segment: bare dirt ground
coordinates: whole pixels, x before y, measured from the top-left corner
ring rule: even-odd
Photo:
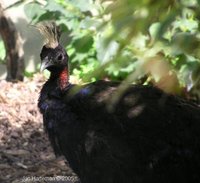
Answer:
[[[76,177],[66,164],[64,158],[55,158],[52,149],[45,133],[43,130],[42,117],[38,110],[37,105],[38,96],[41,88],[45,80],[44,77],[38,74],[31,79],[27,79],[23,82],[12,83],[4,81],[5,80],[0,81],[0,183],[41,182],[76,182]]]

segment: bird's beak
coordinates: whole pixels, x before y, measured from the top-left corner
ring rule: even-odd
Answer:
[[[42,72],[48,67],[46,63],[44,62],[42,62],[40,68],[40,72]]]
[[[40,72],[44,71],[44,70],[53,65],[52,61],[47,58],[49,57],[46,57],[42,60],[40,68]]]

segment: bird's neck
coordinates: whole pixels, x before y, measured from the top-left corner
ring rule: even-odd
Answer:
[[[51,72],[50,80],[56,80],[57,86],[62,90],[64,90],[69,84],[69,72],[67,67],[66,67],[61,70],[57,72]]]

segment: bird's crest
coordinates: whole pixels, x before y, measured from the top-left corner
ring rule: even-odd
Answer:
[[[53,48],[53,49],[57,47],[59,43],[60,33],[58,26],[56,26],[55,22],[41,22],[43,23],[39,23],[35,26],[44,37],[45,39],[45,46],[49,48]]]

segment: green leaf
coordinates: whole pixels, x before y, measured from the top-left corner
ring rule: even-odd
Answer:
[[[25,4],[24,9],[24,11],[27,17],[32,20],[36,17],[38,17],[44,14],[45,12],[45,11],[41,6],[40,4],[36,3],[27,3],[29,4]]]
[[[97,52],[97,59],[101,61],[103,63],[105,63],[113,59],[114,57],[117,53],[118,47],[119,49],[119,44],[115,41],[114,40],[109,42],[109,44],[107,45],[104,44],[104,40],[100,38],[99,38],[96,44]]]
[[[92,6],[92,0],[80,0],[82,1],[78,0],[67,0],[76,7],[80,9],[82,12],[86,12],[91,10]]]
[[[154,23],[150,26],[149,31],[151,38],[151,39],[155,40],[157,38],[159,30],[160,30],[161,24],[162,23],[157,22],[155,23]]]
[[[48,1],[48,2],[46,6],[45,5],[45,9],[51,12],[57,12],[55,11],[65,14],[70,12],[66,11],[68,10],[66,9],[60,4],[55,1],[49,0]]]
[[[5,60],[6,52],[5,47],[3,41],[0,41],[0,62],[3,62],[4,64]]]
[[[76,51],[82,53],[86,53],[92,48],[94,41],[92,36],[88,35],[85,36],[77,39],[75,41],[74,39],[73,45],[76,49]]]

